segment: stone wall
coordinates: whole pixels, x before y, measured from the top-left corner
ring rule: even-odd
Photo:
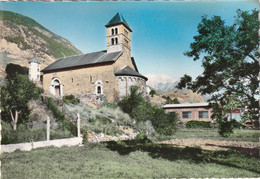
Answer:
[[[102,94],[104,94],[109,101],[114,101],[115,91],[115,87],[117,87],[117,85],[115,81],[114,70],[112,65],[102,65],[104,66],[87,67],[79,69],[73,69],[54,73],[50,73],[44,74],[43,79],[43,85],[44,93],[47,95],[54,95],[53,92],[55,92],[54,87],[51,82],[56,78],[60,80],[61,85],[62,95],[67,95],[71,94],[78,95],[96,93],[96,86],[95,82],[99,80],[102,84]]]

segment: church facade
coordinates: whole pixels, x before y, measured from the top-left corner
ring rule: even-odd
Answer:
[[[139,87],[139,92],[145,92],[147,78],[139,73],[134,59],[131,55],[131,29],[124,18],[119,12],[105,25],[107,32],[106,38],[107,42],[107,49],[102,51],[94,52],[86,54],[72,56],[59,59],[42,70],[43,74],[43,87],[45,95],[57,97],[60,97],[71,94],[78,96],[89,94],[99,96],[105,96],[108,101],[116,101],[130,94],[131,87],[135,85]]]

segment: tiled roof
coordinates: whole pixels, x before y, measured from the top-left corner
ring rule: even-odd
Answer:
[[[35,58],[34,58],[30,60],[30,64],[32,62],[40,64],[40,62]]]
[[[104,51],[100,51],[86,54],[81,55],[77,55],[59,59],[42,70],[42,72],[48,72],[48,71],[64,69],[72,67],[78,67],[88,65],[98,64],[108,62],[113,62],[117,60],[122,53],[121,51],[119,52],[117,52],[107,53],[105,49]]]
[[[148,78],[142,75],[138,72],[134,70],[128,66],[123,67],[125,68],[120,69],[117,71],[115,73],[116,76],[126,76],[124,75],[131,76],[135,76],[143,78],[146,80],[148,80]]]
[[[177,108],[192,107],[205,107],[209,106],[209,103],[205,103],[207,102],[203,103],[189,103],[175,104],[167,104],[162,107],[164,108]]]
[[[121,13],[118,13],[104,26],[109,27],[120,24],[124,24],[128,29],[128,31],[129,29],[131,33],[132,31],[130,27],[124,18]]]

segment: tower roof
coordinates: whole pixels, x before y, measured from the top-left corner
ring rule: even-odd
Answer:
[[[148,78],[144,76],[130,67],[128,66],[126,66],[124,67],[123,68],[118,70],[114,73],[116,77],[117,76],[126,76],[124,75],[131,76],[135,76],[140,77],[146,80],[147,82]]]
[[[116,25],[122,24],[126,26],[131,33],[132,31],[130,27],[124,18],[121,13],[118,12],[118,13],[104,26],[109,27]]]
[[[30,62],[31,64],[32,62],[36,63],[40,64],[40,63],[35,57],[31,59]]]

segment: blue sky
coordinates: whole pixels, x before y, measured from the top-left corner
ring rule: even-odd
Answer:
[[[227,24],[232,24],[237,9],[246,10],[251,10],[258,7],[258,0],[251,0],[237,1],[218,1],[212,2],[208,1],[186,2],[91,2],[4,2],[0,3],[1,10],[8,10],[28,16],[34,19],[53,32],[69,40],[80,50],[84,53],[87,53],[106,49],[106,30],[104,25],[118,12],[121,12],[133,31],[132,34],[132,55],[135,59],[140,72],[145,75],[150,74],[165,74],[177,80],[186,73],[190,75],[194,78],[202,73],[201,61],[194,62],[193,60],[183,55],[183,52],[187,51],[191,42],[193,42],[193,36],[197,34],[197,25],[201,20],[201,16],[206,15],[209,17],[216,15],[220,16],[225,20]]]

